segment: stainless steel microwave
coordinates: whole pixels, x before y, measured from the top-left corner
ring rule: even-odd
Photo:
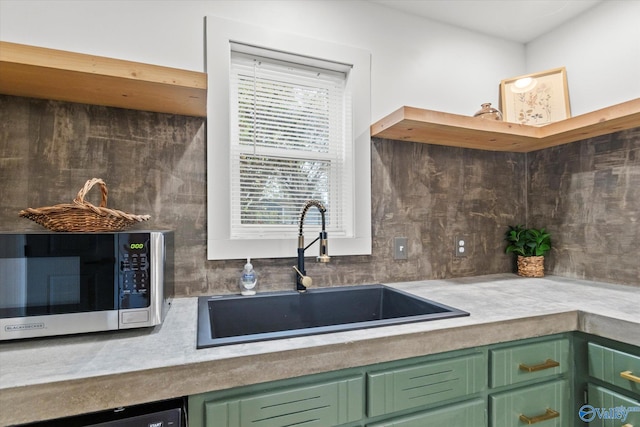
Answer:
[[[17,339],[155,326],[163,321],[173,296],[173,233],[169,231],[134,231],[113,233],[0,233],[0,341]]]

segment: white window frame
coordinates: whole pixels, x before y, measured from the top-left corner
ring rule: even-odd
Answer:
[[[369,52],[356,48],[280,32],[244,23],[208,16],[206,20],[206,40],[208,87],[207,150],[207,176],[208,216],[207,247],[208,259],[215,260],[254,258],[287,258],[296,256],[297,237],[260,239],[231,239],[230,144],[230,94],[229,90],[231,45],[235,43],[312,58],[351,65],[347,83],[353,102],[353,176],[355,189],[353,200],[353,235],[349,237],[329,236],[329,252],[330,256],[349,255],[371,255],[371,169],[370,114],[370,78],[371,56]],[[315,238],[315,233],[305,233],[309,243]]]

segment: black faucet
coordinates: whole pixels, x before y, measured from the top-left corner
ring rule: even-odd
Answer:
[[[306,202],[301,212],[299,227],[298,245],[297,254],[297,266],[293,267],[296,272],[296,290],[299,292],[305,292],[308,286],[312,285],[312,279],[306,275],[304,264],[304,254],[305,250],[319,240],[320,242],[319,255],[316,261],[325,263],[331,261],[328,252],[328,239],[325,227],[325,215],[326,209],[322,203],[316,200],[311,200]],[[321,212],[322,227],[318,237],[305,248],[304,242],[303,227],[304,219],[308,210],[311,206],[315,206]]]

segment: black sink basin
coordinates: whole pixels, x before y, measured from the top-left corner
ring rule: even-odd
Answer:
[[[382,285],[364,285],[356,286],[310,289],[305,293],[285,292],[260,293],[253,296],[242,296],[238,295],[199,297],[198,304],[198,331],[197,348],[209,347],[342,331],[464,316],[469,313],[425,299]]]

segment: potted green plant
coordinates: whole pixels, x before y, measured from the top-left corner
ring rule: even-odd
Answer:
[[[517,265],[518,275],[526,277],[544,277],[544,255],[550,251],[551,247],[551,235],[543,228],[538,229],[532,228],[527,228],[522,225],[509,226],[509,230],[505,233],[505,239],[508,243],[506,249],[506,253],[513,253],[517,255]]]

